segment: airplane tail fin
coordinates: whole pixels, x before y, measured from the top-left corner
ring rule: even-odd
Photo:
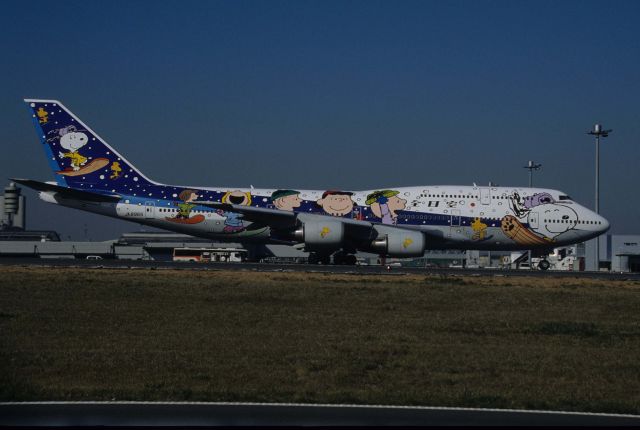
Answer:
[[[155,183],[145,176],[94,132],[61,103],[55,100],[47,100],[25,99],[32,113],[32,118],[50,166],[54,172],[56,181],[59,185],[89,191],[107,190],[111,192],[123,192]]]

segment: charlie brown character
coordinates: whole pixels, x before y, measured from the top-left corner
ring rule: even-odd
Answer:
[[[317,200],[316,203],[328,214],[334,216],[346,216],[352,212],[355,204],[352,199],[353,192],[349,192],[333,190],[328,190],[323,193],[322,198]]]
[[[274,205],[278,210],[292,211],[296,208],[301,207],[302,200],[299,196],[300,192],[293,190],[277,190],[272,193],[271,198]]]
[[[396,224],[398,215],[396,211],[404,210],[406,207],[407,200],[398,197],[399,191],[391,190],[380,190],[367,195],[366,204],[370,206],[372,212],[376,217],[381,218],[382,224]]]

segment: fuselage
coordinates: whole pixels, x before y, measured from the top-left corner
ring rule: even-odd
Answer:
[[[607,220],[576,202],[561,191],[537,188],[466,186],[437,186],[403,187],[362,191],[220,188],[191,187],[147,184],[141,187],[134,187],[116,203],[94,203],[56,198],[47,193],[41,193],[42,199],[85,210],[159,228],[221,241],[281,242],[268,227],[246,221],[240,214],[202,206],[190,202],[203,200],[294,212],[357,220],[423,232],[427,238],[426,249],[482,249],[505,250],[551,248],[584,241],[600,235],[610,227]]]

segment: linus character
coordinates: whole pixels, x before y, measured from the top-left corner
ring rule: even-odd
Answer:
[[[293,190],[277,190],[272,193],[271,198],[274,205],[277,209],[281,210],[290,211],[294,211],[295,208],[300,208],[302,200],[299,196],[300,192]]]
[[[345,216],[349,214],[353,211],[354,205],[352,198],[353,193],[349,192],[333,190],[328,190],[323,193],[322,198],[317,200],[316,203],[328,214],[334,216]]]
[[[407,200],[398,197],[399,191],[391,190],[380,190],[367,195],[366,204],[370,206],[372,212],[376,217],[381,218],[383,224],[396,224],[398,215],[396,211],[404,210],[406,207]]]

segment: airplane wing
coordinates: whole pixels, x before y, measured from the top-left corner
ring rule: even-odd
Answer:
[[[245,220],[264,225],[277,229],[291,229],[300,225],[300,221],[311,218],[328,218],[344,223],[346,229],[351,235],[365,239],[371,237],[373,233],[373,223],[365,221],[316,214],[296,213],[282,210],[238,205],[225,203],[204,201],[195,201],[194,204],[230,212],[234,212],[242,214]]]
[[[294,228],[297,224],[297,218],[295,213],[281,210],[256,207],[238,205],[218,202],[198,201],[192,202],[198,205],[223,210],[221,211],[239,213],[243,215],[243,219],[260,224],[265,225],[279,229]]]
[[[206,201],[195,201],[194,204],[221,210],[226,211],[239,213],[243,215],[243,219],[249,221],[276,229],[292,229],[299,226],[301,222],[305,222],[313,220],[329,219],[343,223],[346,231],[351,238],[358,240],[372,240],[379,234],[374,228],[374,224],[387,230],[405,231],[415,231],[414,229],[397,226],[382,226],[369,221],[315,214],[309,214],[302,212],[296,213],[282,210],[239,205],[225,203]]]
[[[101,194],[92,192],[69,188],[49,183],[26,179],[11,178],[11,180],[18,183],[38,191],[45,192],[54,192],[64,197],[72,199],[95,202],[118,202],[122,197],[118,195]]]
[[[380,224],[362,220],[301,212],[293,212],[275,209],[246,206],[207,201],[195,201],[194,204],[240,214],[247,220],[252,222],[256,225],[268,226],[273,230],[291,238],[295,241],[302,242],[312,248],[334,251],[347,245],[351,250],[355,249],[393,256],[420,256],[424,251],[426,244],[426,236],[431,237],[430,241],[436,239],[439,231],[428,232],[402,226]],[[333,231],[334,235],[327,242],[321,243],[327,234]],[[341,224],[340,228],[335,228],[337,223]]]

